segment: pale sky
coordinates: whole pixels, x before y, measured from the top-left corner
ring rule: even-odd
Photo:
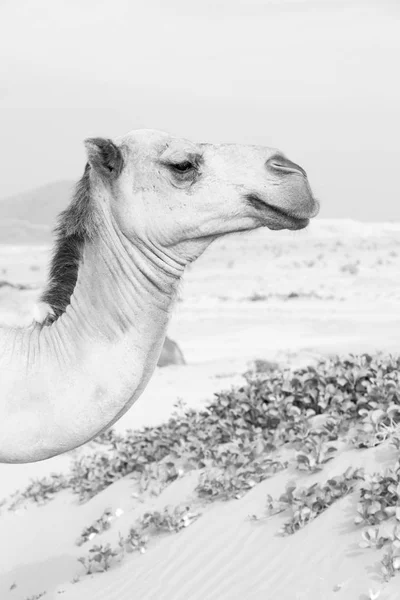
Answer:
[[[358,218],[364,220],[400,219],[400,2],[394,0],[70,0],[0,0],[0,117],[2,178],[0,182],[0,198],[56,180],[79,178],[85,163],[82,139],[96,135],[113,137],[139,127],[162,129],[196,141],[254,143],[277,147],[306,169],[312,186],[322,205],[321,216]]]

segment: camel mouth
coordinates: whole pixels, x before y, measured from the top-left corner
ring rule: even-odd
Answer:
[[[316,215],[319,209],[319,205],[314,199],[314,207],[308,216],[300,217],[292,214],[290,211],[277,207],[266,202],[256,194],[249,194],[246,198],[249,204],[258,211],[262,211],[263,217],[267,219],[266,225],[269,229],[274,230],[284,229],[295,230],[303,229],[308,226],[310,219]]]

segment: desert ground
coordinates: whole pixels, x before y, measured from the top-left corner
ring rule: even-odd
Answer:
[[[290,466],[268,477],[237,498],[209,502],[196,496],[199,470],[185,471],[157,492],[148,489],[138,492],[129,474],[82,503],[67,488],[48,501],[32,502],[30,498],[10,505],[9,496],[51,473],[68,473],[72,460],[98,451],[99,447],[92,443],[69,454],[29,465],[0,465],[0,498],[6,499],[0,513],[0,599],[139,600],[304,600],[395,600],[400,598],[400,574],[384,582],[378,567],[382,549],[360,548],[362,527],[355,525],[357,498],[355,491],[341,498],[308,525],[290,536],[279,535],[285,513],[254,520],[250,516],[264,514],[267,495],[276,498],[285,491],[288,481],[308,486],[343,473],[348,467],[365,469],[367,473],[379,472],[396,462],[396,449],[387,443],[361,450],[340,445],[333,459],[312,474]],[[230,237],[215,243],[187,272],[168,335],[179,343],[188,364],[158,369],[139,401],[115,426],[115,433],[123,435],[127,430],[158,426],[169,419],[179,402],[200,411],[220,392],[245,385],[244,374],[259,360],[276,362],[281,370],[316,364],[321,357],[380,352],[397,354],[400,330],[400,224],[318,220],[302,232],[272,232],[264,230]],[[10,325],[30,324],[33,306],[46,279],[49,246],[14,246],[10,244],[0,246],[0,322]],[[79,560],[95,544],[114,544],[143,513],[186,504],[196,508],[196,518],[189,516],[180,532],[153,535],[145,551],[128,554],[105,571],[88,574]],[[108,508],[114,516],[110,527],[80,546],[75,543],[84,530]]]

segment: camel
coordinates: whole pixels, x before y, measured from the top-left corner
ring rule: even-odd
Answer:
[[[87,164],[69,206],[60,216],[48,283],[41,301],[53,311],[49,318],[25,328],[0,327],[0,462],[21,463],[43,460],[81,446],[114,424],[137,400],[151,378],[162,350],[167,328],[185,268],[202,254],[212,241],[230,233],[265,227],[271,230],[305,228],[320,206],[311,191],[305,171],[277,150],[259,146],[195,143],[153,130],[136,130],[115,139],[93,138],[86,140]]]

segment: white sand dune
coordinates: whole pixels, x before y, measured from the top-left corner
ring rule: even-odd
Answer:
[[[294,471],[281,473],[258,485],[241,499],[199,506],[201,517],[186,529],[176,534],[165,534],[152,539],[145,554],[132,555],[106,573],[85,576],[76,585],[70,582],[80,571],[76,561],[90,544],[77,548],[75,542],[83,528],[101,514],[105,507],[122,508],[125,512],[112,529],[97,537],[96,542],[117,544],[117,530],[124,534],[140,515],[147,511],[193,502],[198,473],[193,472],[171,484],[156,498],[142,497],[140,501],[132,498],[133,484],[127,479],[116,483],[84,505],[78,506],[66,494],[43,507],[31,507],[19,513],[3,515],[0,524],[1,539],[7,539],[7,549],[2,547],[1,560],[3,574],[0,581],[1,598],[25,598],[30,593],[47,590],[47,597],[56,599],[60,593],[70,600],[88,598],[102,600],[160,599],[171,600],[211,600],[281,598],[285,600],[299,599],[368,598],[368,589],[384,589],[379,574],[379,562],[382,551],[360,550],[360,528],[354,525],[356,495],[350,495],[339,501],[304,529],[289,537],[280,537],[278,532],[287,515],[283,514],[255,522],[249,519],[250,515],[264,516],[267,494],[277,497],[284,492],[288,477],[305,486],[340,474],[349,466],[361,466],[371,473],[393,462],[394,452],[382,447],[377,450],[344,452],[317,476],[297,476]],[[386,585],[384,600],[398,599],[398,588]],[[16,589],[8,591],[14,582],[19,582]]]

